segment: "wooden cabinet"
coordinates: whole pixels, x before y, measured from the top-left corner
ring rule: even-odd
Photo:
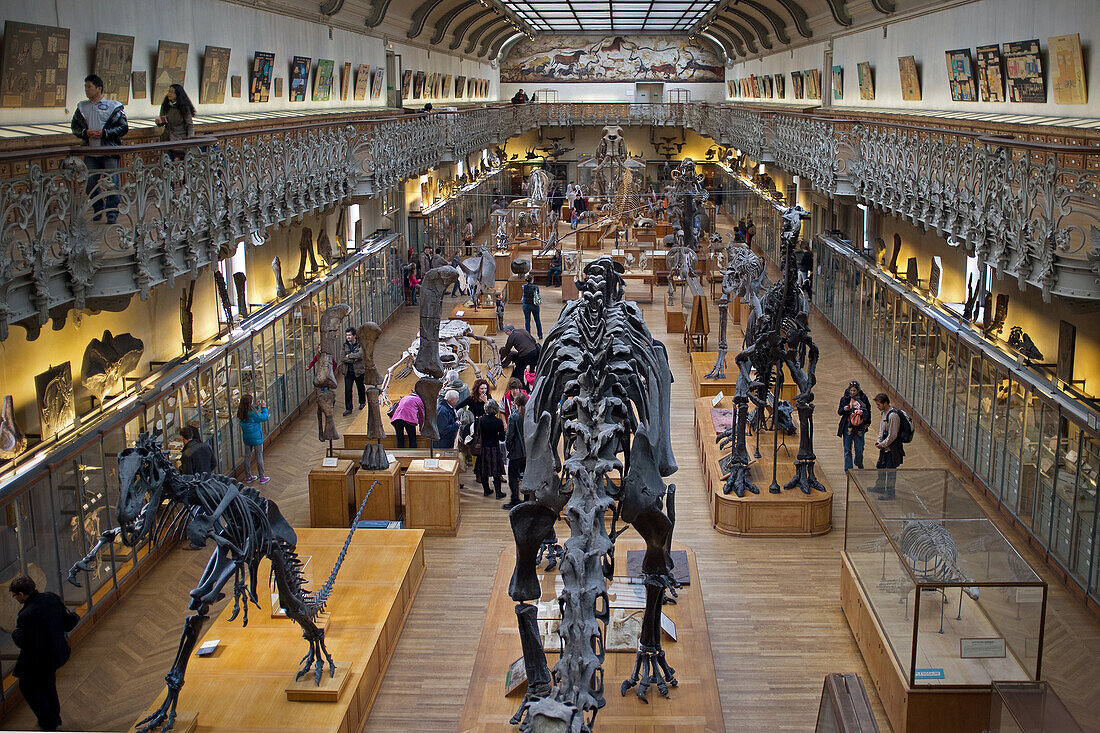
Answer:
[[[455,536],[460,518],[459,501],[459,467],[455,460],[439,460],[439,468],[425,468],[425,460],[413,460],[405,473],[406,517],[406,527],[424,529],[430,535]]]
[[[350,460],[338,460],[335,467],[318,466],[309,472],[309,486],[310,522],[312,527],[349,528],[351,515],[350,505],[354,492],[353,482],[357,464]]]
[[[364,520],[398,520],[398,507],[400,503],[400,464],[395,459],[386,470],[365,470],[361,468],[356,472],[354,482],[354,510],[356,511],[374,482],[378,481],[379,485],[374,487],[369,499],[360,516]]]

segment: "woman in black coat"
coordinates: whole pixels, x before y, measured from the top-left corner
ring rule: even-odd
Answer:
[[[852,380],[840,400],[838,411],[840,418],[837,435],[843,439],[845,467],[846,472],[854,467],[859,469],[863,468],[864,439],[870,423],[871,416],[869,399],[856,380]]]
[[[489,479],[493,478],[495,490],[495,498],[502,499],[505,495],[502,490],[502,478],[505,470],[501,445],[506,436],[505,428],[502,420],[498,417],[499,407],[495,400],[490,399],[485,405],[485,414],[477,420],[477,428],[481,444],[481,450],[475,468],[475,474],[483,488],[484,496],[490,496]]]

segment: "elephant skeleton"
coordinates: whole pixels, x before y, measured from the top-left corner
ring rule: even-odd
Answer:
[[[503,372],[494,338],[475,334],[469,324],[460,320],[445,320],[440,322],[439,331],[439,354],[443,369],[461,371],[468,365],[472,367],[477,378],[486,378],[495,388],[497,380]],[[419,331],[410,346],[388,370],[380,386],[380,404],[387,406],[393,404],[388,396],[388,388],[393,378],[403,379],[413,373],[420,377],[426,376],[415,369],[414,363],[420,347]],[[484,376],[479,367],[469,356],[471,339],[479,341],[490,350],[490,357],[487,361],[488,371]]]

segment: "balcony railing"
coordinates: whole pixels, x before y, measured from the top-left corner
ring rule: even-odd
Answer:
[[[941,129],[707,104],[544,103],[490,106],[464,111],[311,124],[112,149],[121,162],[94,186],[97,160],[85,157],[89,148],[59,148],[0,156],[0,340],[7,338],[10,323],[24,326],[32,339],[51,318],[62,320],[72,307],[120,310],[135,293],[144,298],[157,284],[196,276],[234,242],[312,212],[326,210],[357,195],[378,195],[435,165],[452,162],[540,125],[654,125],[687,127],[762,162],[773,160],[828,196],[848,196],[938,232],[1002,274],[1039,287],[1045,297],[1100,298],[1100,147],[1043,144]]]

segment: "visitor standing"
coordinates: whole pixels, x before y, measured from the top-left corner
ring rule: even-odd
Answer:
[[[238,407],[237,416],[241,429],[242,441],[246,450],[246,473],[248,482],[259,480],[260,484],[269,482],[269,477],[265,475],[263,459],[263,433],[262,424],[269,419],[269,413],[264,399],[260,400],[254,404],[253,395],[246,394],[241,397]],[[257,474],[253,475],[249,472],[253,458],[255,458],[257,469]]]
[[[510,500],[501,507],[505,510],[509,510],[520,503],[519,489],[526,465],[526,458],[523,423],[528,396],[525,392],[519,390],[514,399],[514,411],[507,424],[505,443],[508,462],[507,469]]]
[[[526,395],[527,391],[522,378],[513,376],[509,378],[506,389],[501,401],[501,412],[503,420],[506,426],[510,422],[512,415],[515,410],[515,399],[520,394]]]
[[[562,286],[562,258],[560,250],[554,250],[548,265],[547,276],[547,281],[548,287],[558,286]]]
[[[420,254],[418,258],[419,274],[420,279],[423,279],[432,268],[433,250],[431,247],[425,246]]]
[[[184,446],[181,452],[180,467],[180,473],[187,475],[197,475],[216,472],[216,459],[212,448],[202,440],[198,428],[193,425],[184,425],[180,431],[180,436],[184,441]]]
[[[540,308],[542,300],[538,286],[534,282],[533,277],[529,272],[525,278],[525,282],[522,288],[522,306],[525,322],[525,329],[530,333],[531,325],[531,318],[533,317],[536,325],[539,339],[543,338],[543,332],[540,315]]]
[[[462,379],[460,374],[457,370],[451,369],[444,373],[444,380],[443,391],[454,390],[459,394],[459,402],[466,400],[470,395],[470,387],[465,384]]]
[[[194,137],[194,130],[193,119],[196,113],[195,108],[181,84],[172,84],[168,89],[165,97],[161,104],[159,116],[155,120],[155,124],[164,128],[161,135],[162,141],[176,141]],[[175,151],[170,151],[171,158],[177,159],[182,157],[182,153]]]
[[[467,217],[463,232],[464,252],[466,256],[472,256],[473,252],[473,247],[474,231],[472,218]]]
[[[67,662],[70,656],[70,649],[66,634],[76,627],[80,616],[66,608],[57,593],[38,591],[34,580],[25,575],[18,575],[9,584],[9,592],[21,606],[11,638],[20,650],[12,673],[18,678],[20,691],[35,715],[40,728],[49,732],[61,728],[60,706],[56,686],[56,671]]]
[[[749,213],[746,220],[745,237],[747,245],[751,248],[752,242],[756,232],[756,228],[751,213]]]
[[[900,467],[904,458],[903,437],[903,421],[907,422],[900,410],[891,407],[889,397],[884,393],[880,393],[873,399],[881,414],[880,426],[875,446],[880,452],[876,468],[880,470],[876,486],[869,491],[882,494],[882,499],[890,499],[894,497],[896,481],[896,469]]]
[[[510,324],[505,327],[505,331],[508,335],[506,342],[500,353],[502,367],[512,364],[513,370],[512,377],[522,377],[526,366],[534,368],[537,363],[540,351],[538,343],[529,331],[516,328]]]
[[[575,201],[577,197],[577,192],[574,184],[570,182],[567,186],[566,200],[571,211],[573,210]]]
[[[403,396],[388,414],[395,431],[398,449],[405,449],[407,435],[409,447],[414,449],[418,447],[417,436],[417,430],[422,431],[426,414],[422,400],[417,393],[413,392]]]
[[[492,479],[495,491],[495,498],[500,499],[505,497],[501,487],[505,469],[501,445],[506,436],[503,423],[498,416],[499,406],[495,400],[489,399],[484,406],[485,414],[477,420],[477,434],[480,440],[481,448],[475,468],[475,474],[482,486],[484,496],[490,496],[489,480]]]
[[[364,409],[366,403],[365,374],[366,365],[363,350],[354,329],[346,328],[346,339],[343,345],[343,363],[345,394],[345,410],[342,415],[347,416],[352,414],[353,384],[357,389],[359,410]]]
[[[863,459],[865,436],[870,424],[871,416],[869,399],[856,380],[852,380],[840,400],[838,411],[840,418],[837,436],[842,438],[843,444],[845,472],[853,468],[864,469]]]
[[[448,389],[437,406],[436,415],[436,425],[439,438],[433,442],[433,448],[447,450],[454,449],[460,426],[456,411],[456,407],[459,401],[459,393],[452,389]]]
[[[409,294],[410,304],[415,306],[418,302],[419,287],[420,281],[416,275],[416,266],[409,266],[406,273],[406,284]]]
[[[495,310],[497,321],[497,326],[498,330],[503,330],[504,326],[504,317],[505,309],[502,292],[497,292],[495,295]]]
[[[104,81],[98,76],[94,74],[85,77],[85,93],[88,98],[78,103],[71,124],[72,133],[82,140],[84,145],[94,148],[119,146],[128,131],[128,125],[123,105],[119,101],[105,99],[103,95]],[[84,155],[84,160],[89,172],[85,186],[86,195],[90,198],[94,213],[93,221],[99,221],[105,213],[108,225],[117,222],[119,199],[118,192],[119,186],[117,171],[119,163],[118,155]]]

